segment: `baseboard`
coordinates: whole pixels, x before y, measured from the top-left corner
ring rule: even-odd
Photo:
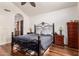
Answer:
[[[4,45],[12,42],[3,42],[1,43],[0,44],[0,45]]]

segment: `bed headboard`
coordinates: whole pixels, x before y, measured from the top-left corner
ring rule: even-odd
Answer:
[[[36,34],[38,30],[40,33],[49,32],[54,35],[55,31],[54,33],[55,29],[54,31],[54,23],[51,25],[47,23],[43,22],[39,23],[41,24],[34,25],[34,33]]]

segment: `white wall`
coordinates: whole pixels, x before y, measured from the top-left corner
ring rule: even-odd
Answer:
[[[78,3],[78,7],[77,5],[78,9],[78,13],[77,14],[79,18],[79,1]]]
[[[13,32],[15,27],[16,27],[14,26],[15,24],[14,23],[15,22],[15,17],[14,16],[15,16],[15,14],[19,13],[22,14],[24,18],[24,34],[26,34],[28,32],[28,29],[29,29],[29,17],[21,11],[19,8],[17,8],[16,6],[11,3],[7,3],[7,4],[6,3],[4,4],[6,6],[2,7],[0,6],[0,45],[2,45],[2,44],[10,43],[11,42],[11,32]],[[12,9],[10,13],[9,12],[1,11],[2,9],[4,9],[4,8]],[[6,5],[5,4],[6,4]],[[13,8],[13,9],[12,8]]]
[[[55,11],[47,13],[42,14],[35,16],[31,17],[30,23],[31,21],[30,25],[31,23],[30,28],[31,26],[33,30],[33,25],[36,24],[38,24],[42,22],[45,22],[50,24],[55,23],[55,30],[58,34],[59,32],[59,27],[62,26],[63,28],[64,42],[66,45],[67,43],[67,22],[70,20],[78,19],[77,16],[77,6],[72,7],[68,8],[67,8]]]
[[[77,4],[77,17],[79,21],[79,1]]]
[[[79,1],[77,5],[78,5],[78,9],[79,7]]]
[[[12,24],[13,26],[13,20],[11,18],[11,14],[9,17],[9,14],[4,13],[6,14],[2,14],[0,11],[0,45],[3,44],[10,42],[11,38],[10,40],[11,36],[11,32],[13,28]]]

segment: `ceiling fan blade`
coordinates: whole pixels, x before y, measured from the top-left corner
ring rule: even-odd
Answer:
[[[36,4],[34,2],[30,2],[30,4],[34,7],[36,7]]]
[[[25,2],[21,2],[21,5],[25,5],[27,3]]]

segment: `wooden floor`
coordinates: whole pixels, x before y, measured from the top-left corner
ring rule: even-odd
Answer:
[[[46,56],[79,56],[79,50],[70,48],[66,47],[68,46],[63,47],[61,46],[53,45],[51,46],[50,46],[44,54]]]
[[[55,45],[51,45],[46,51],[43,56],[79,56],[79,50],[66,47],[67,46],[64,47]],[[0,46],[0,56],[11,56],[11,45],[9,44],[4,45]],[[20,52],[22,51],[18,52],[15,51],[14,55],[19,56],[24,56],[24,53],[22,53]],[[28,54],[27,55],[28,57]]]
[[[11,54],[11,44],[9,43],[10,44],[1,45],[0,48],[0,56],[10,56]]]

